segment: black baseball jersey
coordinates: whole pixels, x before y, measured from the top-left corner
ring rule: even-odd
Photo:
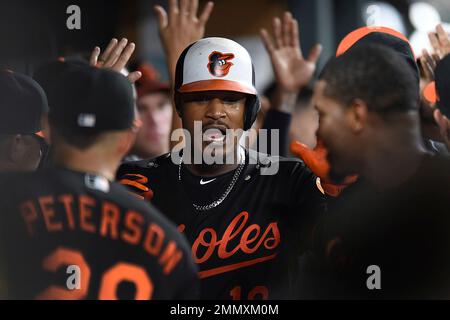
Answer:
[[[46,169],[37,173],[17,173],[0,176],[0,265],[1,277],[7,284],[4,298],[13,299],[189,299],[198,297],[199,284],[196,265],[192,262],[189,245],[176,227],[149,204],[139,200],[122,186],[101,176],[62,169]]]
[[[312,226],[317,217],[324,209],[324,198],[318,187],[318,180],[301,160],[272,157],[253,152],[247,153],[246,162],[232,190],[221,204],[214,208],[206,211],[198,211],[193,205],[207,205],[220,198],[231,184],[236,170],[216,177],[199,177],[192,174],[185,166],[174,163],[169,154],[153,160],[146,160],[122,165],[118,173],[119,178],[125,174],[139,174],[148,178],[150,186],[154,193],[152,203],[179,226],[179,230],[186,235],[192,247],[192,255],[200,270],[199,275],[201,282],[201,299],[229,299],[240,300],[290,298],[291,288],[297,267],[297,258],[305,250]],[[278,172],[274,175],[263,175],[263,170],[278,165]]]
[[[317,226],[315,236],[316,254],[304,258],[301,264],[301,273],[299,286],[299,298],[331,299],[447,299],[450,295],[450,160],[446,157],[426,155],[414,174],[397,186],[389,188],[377,188],[362,178],[356,183],[345,190],[329,208],[327,215]],[[375,273],[373,265],[379,268],[380,289],[368,286],[368,278]]]

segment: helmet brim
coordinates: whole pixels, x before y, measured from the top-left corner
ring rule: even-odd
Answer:
[[[213,80],[206,80],[189,83],[181,86],[178,90],[179,93],[187,93],[207,91],[228,91],[244,93],[253,95],[257,95],[257,90],[253,87],[249,87],[239,82],[235,81],[226,80],[218,79]]]

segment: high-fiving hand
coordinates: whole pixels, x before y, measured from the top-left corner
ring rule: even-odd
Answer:
[[[432,32],[427,34],[434,52],[430,53],[425,49],[424,49],[420,58],[421,66],[422,64],[423,75],[427,82],[434,81],[434,72],[438,62],[447,55],[450,54],[450,38],[449,36],[441,24],[436,26],[436,32]]]
[[[436,28],[436,32],[434,33],[429,33],[429,39],[432,46],[435,54],[441,59],[447,55],[450,54],[450,38],[449,36],[440,23]]]
[[[313,48],[306,59],[303,55],[300,44],[299,29],[297,20],[293,18],[291,13],[285,12],[282,22],[278,17],[273,19],[273,40],[266,29],[261,29],[261,37],[270,57],[278,86],[284,91],[297,93],[310,82],[316,69],[316,64],[322,49],[321,45],[317,44]]]
[[[125,67],[130,59],[135,49],[135,44],[131,42],[130,44],[127,39],[123,38],[120,42],[116,39],[112,39],[102,54],[100,47],[95,47],[91,54],[90,61],[90,65],[95,67],[102,68],[107,68],[113,70],[117,72],[121,72]],[[140,72],[136,71],[137,72],[131,72],[127,77],[130,82],[133,83],[140,79],[142,75]]]
[[[165,52],[169,69],[169,73],[173,81],[177,61],[182,52],[187,46],[203,37],[205,32],[205,28],[213,9],[213,2],[208,2],[198,17],[198,12],[199,0],[169,0],[168,11],[167,13],[163,7],[156,5],[154,9],[158,19],[160,36]]]

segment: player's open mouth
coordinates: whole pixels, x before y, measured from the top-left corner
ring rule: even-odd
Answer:
[[[226,133],[227,127],[223,125],[208,125],[203,128],[203,138],[205,142],[223,143],[226,137]]]
[[[210,128],[212,129],[208,129],[204,132],[203,137],[204,141],[208,142],[221,143],[225,140],[226,136],[226,132],[225,130],[223,131],[218,129],[214,129]]]

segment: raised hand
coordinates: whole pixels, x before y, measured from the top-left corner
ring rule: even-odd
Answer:
[[[161,6],[157,5],[154,8],[159,24],[159,31],[162,43],[166,54],[169,71],[172,82],[174,78],[176,63],[183,50],[192,43],[204,37],[206,23],[207,23],[213,9],[213,2],[208,2],[198,17],[198,10],[199,0],[169,0],[168,13]]]
[[[293,18],[291,13],[285,12],[282,22],[278,17],[273,19],[273,39],[269,34],[267,30],[261,29],[261,36],[264,44],[269,54],[278,86],[283,91],[297,93],[311,81],[315,71],[317,61],[321,53],[322,47],[318,44],[313,47],[306,59],[303,55],[300,44],[299,32],[299,28],[297,20]]]
[[[450,54],[450,38],[447,32],[446,32],[441,24],[439,24],[436,28],[436,33],[429,33],[429,39],[432,46],[435,54],[441,59],[447,55]]]
[[[440,23],[436,28],[436,33],[431,32],[428,36],[433,50],[434,51],[430,54],[425,48],[422,52],[422,57],[421,55],[420,60],[422,67],[423,75],[427,82],[434,81],[434,71],[436,67],[438,62],[447,55],[450,54],[450,38],[449,36]]]
[[[113,70],[117,72],[121,72],[125,67],[129,61],[135,49],[135,43],[128,43],[128,39],[124,38],[120,41],[116,39],[112,39],[102,54],[100,47],[95,47],[91,54],[90,61],[90,65],[95,67],[102,68],[107,68]],[[133,83],[140,79],[142,75],[140,72],[136,71],[129,74],[127,77],[130,82]]]

